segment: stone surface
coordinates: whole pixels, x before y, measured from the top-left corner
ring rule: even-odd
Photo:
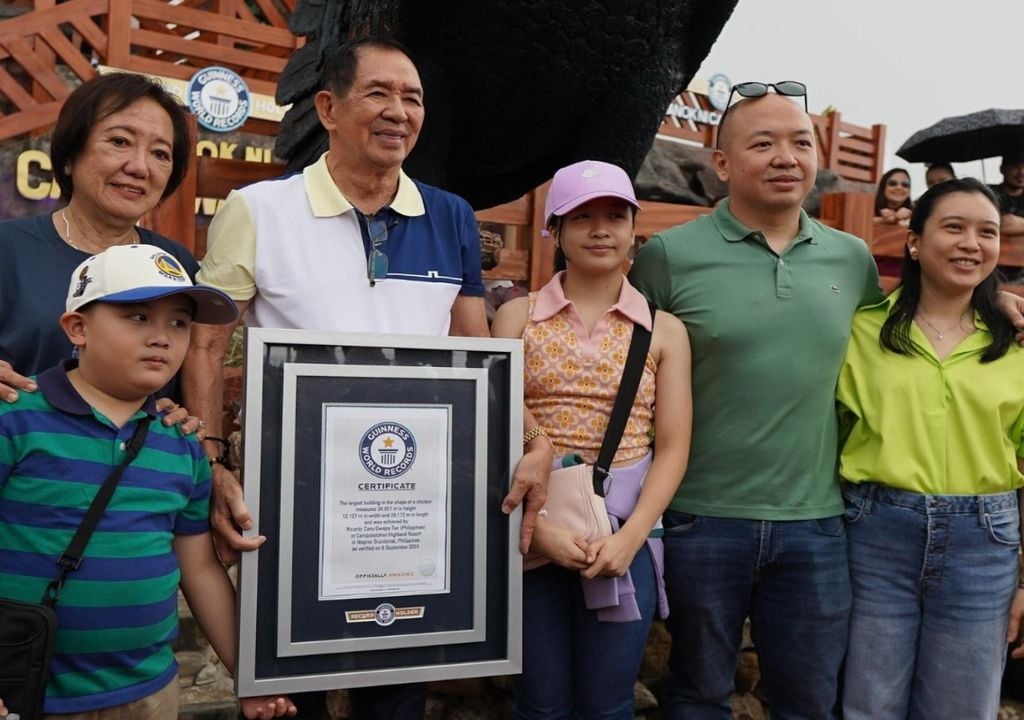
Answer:
[[[635,180],[636,193],[641,199],[664,202],[709,206],[728,193],[727,185],[719,180],[712,167],[711,160],[712,150],[699,146],[658,139],[646,157]],[[819,170],[814,188],[803,205],[812,216],[820,214],[820,199],[822,194],[834,192],[875,192],[874,184],[849,181],[828,170]]]
[[[766,720],[768,716],[761,702],[752,695],[747,694],[743,695],[734,695],[731,700],[732,706],[733,720]]]
[[[634,686],[634,707],[636,711],[641,712],[654,709],[658,707],[658,703],[654,693],[641,682],[637,681]]]

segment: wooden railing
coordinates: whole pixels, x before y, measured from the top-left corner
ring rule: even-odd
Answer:
[[[253,92],[274,95],[277,79],[290,55],[301,43],[286,27],[296,0],[253,0],[256,13],[245,0],[70,0],[35,0],[35,11],[0,22],[0,140],[48,128],[54,122],[64,99],[79,83],[97,75],[96,64],[186,80],[198,70],[213,64],[229,67],[242,75]]]
[[[885,126],[880,124],[864,127],[842,121],[840,111],[834,111],[824,116],[810,115],[814,124],[819,155],[819,168],[833,171],[840,176],[850,180],[872,183],[877,183],[883,175],[885,143]]]

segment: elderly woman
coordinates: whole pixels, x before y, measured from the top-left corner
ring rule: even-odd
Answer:
[[[13,402],[18,390],[35,390],[27,376],[41,371],[72,355],[72,348],[56,321],[63,311],[69,278],[76,267],[87,257],[115,245],[141,243],[154,245],[176,257],[192,276],[199,267],[190,253],[181,245],[136,225],[139,219],[175,191],[183,179],[192,148],[184,108],[159,85],[142,76],[121,73],[102,76],[82,84],[66,100],[52,135],[51,156],[56,180],[68,205],[53,213],[0,222],[0,398]]]

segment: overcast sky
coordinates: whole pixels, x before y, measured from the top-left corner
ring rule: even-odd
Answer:
[[[964,114],[992,107],[1024,109],[1024,0],[740,0],[697,75],[705,79],[716,73],[724,73],[731,82],[797,80],[807,83],[810,111],[818,113],[831,104],[841,111],[844,120],[867,127],[878,122],[887,125],[885,170],[898,165],[910,169],[915,197],[924,191],[923,165],[910,165],[895,155],[895,151],[913,133],[947,116]],[[958,175],[981,177],[981,162],[955,164]],[[997,159],[985,164],[988,182],[1000,182]]]

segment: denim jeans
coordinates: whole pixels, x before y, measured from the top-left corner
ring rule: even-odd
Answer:
[[[845,680],[843,707],[845,720],[901,720],[995,718],[998,711],[1001,674],[1005,658],[1008,611],[1015,591],[1020,534],[1016,492],[979,496],[922,495],[865,483],[845,488],[854,603]]]
[[[524,621],[523,654],[523,674],[514,679],[515,700],[512,714],[519,720],[560,720],[566,718],[585,720],[632,720],[634,716],[633,687],[639,671],[656,603],[656,580],[649,552],[645,544],[637,554],[630,568],[642,620],[627,622],[598,622],[596,611],[586,610],[578,574],[551,564],[524,573],[523,617]]]
[[[827,720],[837,717],[839,676],[846,648],[851,600],[845,528],[841,516],[805,521],[761,521],[700,516],[668,510],[664,516],[665,574],[670,610],[666,624],[673,638],[669,664],[672,676],[661,703],[666,720],[732,720],[730,705],[745,619],[749,617],[773,720]]]

